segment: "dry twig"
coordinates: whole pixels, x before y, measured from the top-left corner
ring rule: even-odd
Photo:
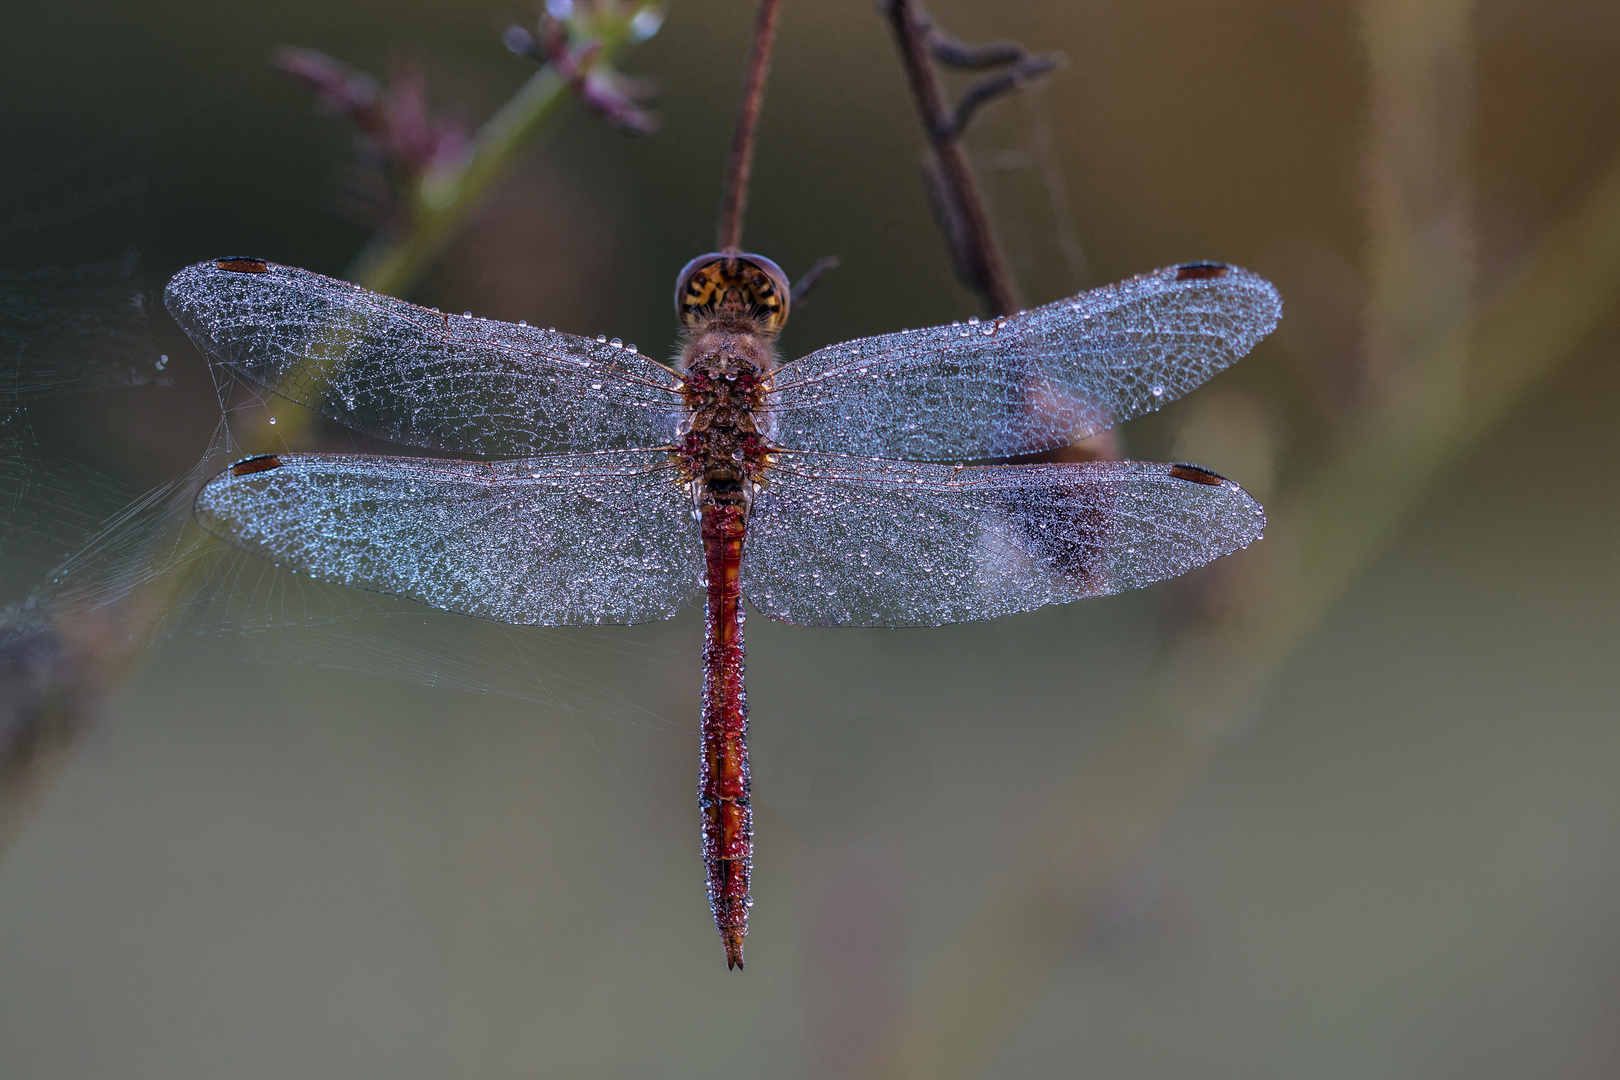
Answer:
[[[743,222],[757,126],[770,64],[780,0],[762,0],[756,16],[745,76],[743,93],[728,156],[717,236],[718,250],[728,254],[740,253]]]
[[[971,47],[942,34],[911,0],[887,0],[882,9],[896,38],[906,75],[928,136],[931,155],[931,196],[949,242],[956,268],[966,284],[980,294],[988,315],[1006,315],[1021,308],[1017,287],[991,225],[988,210],[959,138],[977,111],[992,100],[1013,92],[1060,64],[1056,53],[1031,54],[1013,42]],[[980,81],[969,88],[954,108],[949,106],[934,63],[970,69],[1012,65],[1010,70]]]

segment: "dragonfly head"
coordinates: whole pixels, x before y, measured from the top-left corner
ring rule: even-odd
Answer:
[[[791,290],[785,274],[772,260],[756,254],[738,254],[710,253],[694,259],[683,268],[677,280],[675,299],[678,316],[683,326],[694,329],[717,320],[748,322],[756,331],[773,335],[782,329],[789,311]]]

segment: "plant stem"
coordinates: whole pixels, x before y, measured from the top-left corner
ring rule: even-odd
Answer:
[[[780,0],[761,0],[755,21],[742,98],[729,151],[717,236],[719,251],[728,254],[739,254],[757,126],[772,54]]]
[[[890,0],[884,12],[895,35],[905,72],[929,139],[939,209],[945,220],[956,260],[970,287],[979,293],[988,315],[1007,315],[1022,307],[1004,255],[992,229],[986,205],[960,142],[960,133],[932,62],[928,22],[909,0]]]
[[[1545,234],[1524,276],[1473,315],[1457,310],[1403,350],[1401,369],[1417,375],[1345,435],[1339,448],[1270,506],[1267,545],[1255,549],[1257,576],[1230,614],[1209,625],[1177,628],[1102,738],[1019,842],[1016,854],[915,991],[861,1075],[870,1078],[981,1076],[1010,1033],[1023,1025],[1076,937],[1103,908],[1131,861],[1168,818],[1231,728],[1373,559],[1389,544],[1429,488],[1476,449],[1530,389],[1561,367],[1609,314],[1620,291],[1620,159],[1617,155],[1601,170],[1591,189]],[[1378,207],[1380,198],[1405,198],[1428,189],[1416,184],[1375,186],[1373,215],[1428,238],[1433,220]],[[1434,284],[1436,311],[1452,304],[1450,276]],[[1399,139],[1417,108],[1387,113]],[[1374,290],[1375,304],[1409,304],[1403,293]],[[1374,37],[1373,48],[1400,53],[1408,42]]]
[[[409,292],[464,221],[531,142],[572,99],[569,85],[551,65],[536,72],[478,131],[469,154],[460,162],[426,176],[413,189],[404,228],[379,232],[346,271],[349,281],[392,296]],[[633,17],[653,4],[641,4],[621,15],[602,19],[593,28],[601,46],[592,59],[592,65],[607,63],[631,40]]]

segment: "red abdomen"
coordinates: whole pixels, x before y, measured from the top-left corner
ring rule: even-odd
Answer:
[[[749,769],[746,743],[747,707],[744,685],[744,650],[740,611],[740,569],[746,526],[745,509],[736,504],[711,504],[704,507],[701,528],[707,567],[706,637],[703,658],[700,795],[704,857],[711,910],[726,951],[728,967],[743,967],[743,939],[747,932],[752,846]]]

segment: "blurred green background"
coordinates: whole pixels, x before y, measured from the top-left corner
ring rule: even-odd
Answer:
[[[8,1078],[147,1077],[1613,1076],[1620,1073],[1620,544],[1620,6],[1598,0],[936,3],[929,9],[957,36],[1063,50],[1067,68],[982,116],[967,140],[1026,299],[1038,303],[1172,262],[1219,258],[1265,273],[1284,295],[1284,326],[1227,375],[1121,434],[1128,457],[1198,461],[1245,484],[1272,514],[1266,540],[1177,584],[980,624],[894,632],[749,623],[757,895],[745,974],[728,973],[704,902],[695,804],[699,618],[605,631],[520,632],[318,587],[230,556],[187,584],[183,605],[61,753],[34,765],[0,848],[0,1074]],[[520,2],[21,3],[0,40],[0,265],[16,298],[49,266],[107,265],[149,300],[172,271],[205,257],[247,253],[340,275],[369,233],[339,213],[352,136],[267,66],[275,45],[310,45],[381,75],[403,55],[421,61],[432,107],[478,123],[533,71],[500,46],[501,28],[533,17]],[[412,297],[430,305],[626,338],[656,356],[674,341],[669,295],[677,268],[709,247],[753,4],[675,2],[660,33],[621,60],[663,86],[660,133],[631,141],[576,106],[498,189]],[[842,259],[784,335],[789,356],[844,338],[974,315],[927,209],[918,128],[884,23],[865,0],[785,0],[745,239],[796,275],[823,254]],[[127,498],[189,473],[216,437],[222,407],[199,357],[159,310],[114,361],[164,366],[168,384],[38,398],[10,414],[1,602],[19,602]],[[244,450],[282,448],[251,400],[235,399]],[[27,344],[80,364],[97,345]]]

